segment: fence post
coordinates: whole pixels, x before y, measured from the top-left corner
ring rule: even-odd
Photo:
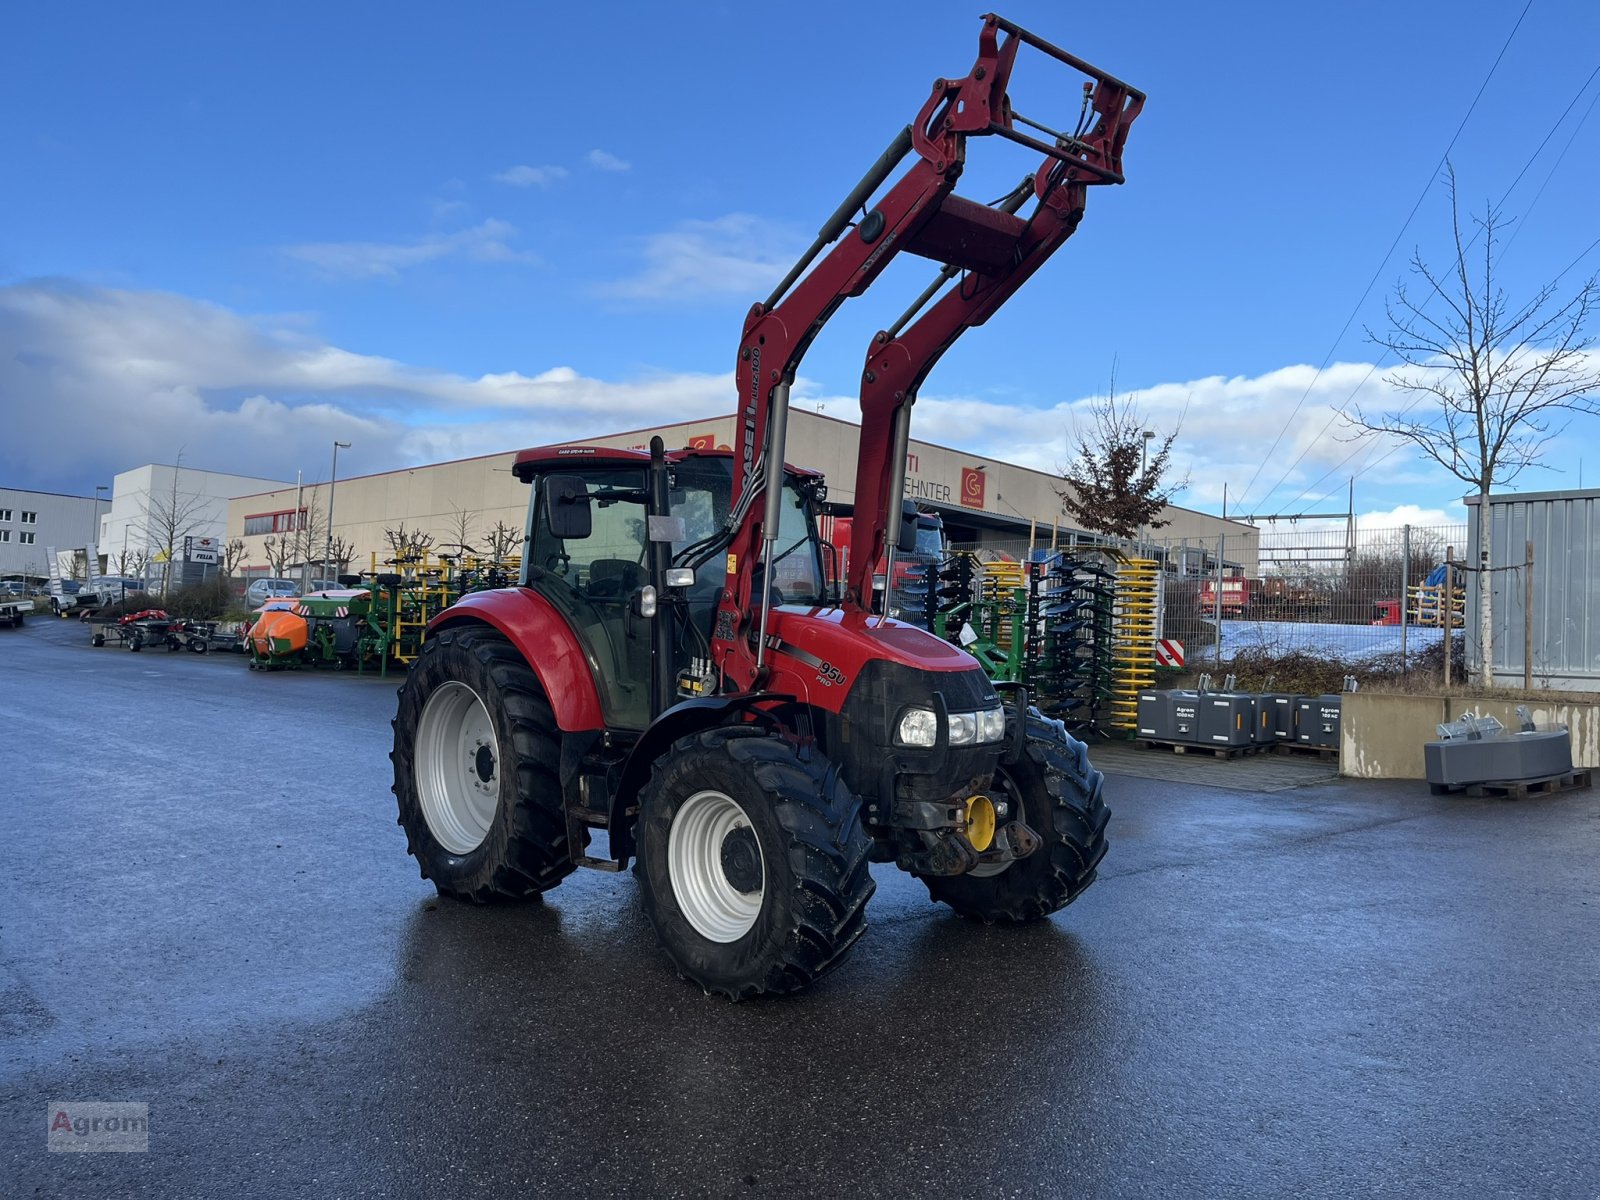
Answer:
[[[1525,544],[1524,587],[1524,689],[1532,691],[1533,616],[1532,612],[1534,589],[1533,577],[1534,557],[1533,541],[1529,540]]]
[[[1220,667],[1222,660],[1221,654],[1222,638],[1222,615],[1223,557],[1225,549],[1225,534],[1219,533],[1214,604],[1215,637],[1214,658],[1216,665]]]
[[[1403,675],[1408,673],[1407,648],[1407,627],[1409,619],[1409,571],[1411,548],[1411,526],[1407,523],[1403,528],[1400,598],[1400,610],[1401,628],[1400,643]]]
[[[1440,618],[1443,629],[1443,686],[1445,694],[1449,694],[1451,678],[1451,665],[1453,634],[1453,564],[1454,546],[1447,546],[1443,598]]]

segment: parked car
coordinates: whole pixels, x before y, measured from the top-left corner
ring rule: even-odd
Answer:
[[[23,581],[15,580],[0,581],[0,597],[21,597],[28,595],[28,587]]]
[[[246,606],[253,609],[272,599],[291,598],[300,595],[300,589],[295,581],[287,579],[258,578],[249,583],[245,592]]]

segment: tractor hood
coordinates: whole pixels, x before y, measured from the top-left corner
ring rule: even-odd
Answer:
[[[963,672],[978,669],[978,663],[963,650],[922,629],[898,620],[839,608],[780,606],[773,608],[770,632],[775,634],[781,644],[773,648],[805,661],[804,655],[813,656],[837,668],[852,679],[868,661],[887,660],[922,670],[938,672]]]

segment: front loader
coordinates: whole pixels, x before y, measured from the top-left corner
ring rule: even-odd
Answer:
[[[839,964],[864,932],[872,861],[891,862],[925,880],[932,897],[981,922],[1037,920],[1066,906],[1091,883],[1106,846],[1107,808],[1083,745],[1032,709],[1020,688],[1001,695],[972,657],[928,632],[871,611],[873,565],[913,549],[916,515],[902,499],[911,407],[930,368],[964,330],[983,323],[1078,227],[1089,186],[1122,183],[1122,146],[1144,94],[1002,18],[984,17],[977,60],[965,77],[936,79],[931,96],[822,228],[810,249],[746,320],[736,362],[739,403],[732,452],[554,446],[519,453],[514,472],[532,487],[519,586],[470,593],[436,618],[400,693],[392,758],[401,825],[423,873],[442,893],[480,902],[541,894],[580,866],[617,871],[634,861],[645,908],[665,952],[684,978],[732,999],[802,988]],[[842,597],[832,597],[816,527],[826,483],[784,462],[789,392],[805,349],[845,299],[862,294],[901,251],[937,261],[940,275],[895,324],[874,336],[863,368],[856,499]],[[1087,77],[1074,128],[1054,128],[1012,111],[1007,84],[1024,45]],[[994,134],[1042,157],[1012,194],[989,206],[956,195],[970,139]]]

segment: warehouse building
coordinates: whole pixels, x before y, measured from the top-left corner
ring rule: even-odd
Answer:
[[[217,563],[218,547],[225,541],[231,498],[264,488],[286,486],[282,481],[199,469],[179,465],[147,464],[114,475],[109,506],[101,505],[96,539],[98,572],[123,576],[144,574],[153,579],[169,578],[175,582],[193,582],[205,576]],[[174,564],[163,566],[169,542]],[[81,533],[76,541],[60,545],[84,545]]]
[[[37,584],[51,577],[46,552],[52,548],[84,547],[92,538],[100,515],[106,511],[108,501],[98,493],[92,497],[7,488],[0,488],[0,578],[32,581]]]
[[[529,492],[510,472],[516,451],[341,480],[332,487],[333,536],[353,548],[350,569],[365,569],[391,555],[388,531],[421,529],[432,536],[434,549],[453,553],[458,542],[481,548],[488,530],[498,524],[522,530]],[[1045,546],[1085,539],[1064,517],[1054,475],[914,439],[908,450],[905,495],[943,517],[950,544],[1025,553],[1030,542]],[[317,526],[330,506],[328,484],[284,488],[240,497],[230,504],[226,535],[246,539],[246,573],[261,574],[268,570],[267,543],[302,520]],[[851,423],[806,410],[790,411],[787,461],[821,471],[827,478],[830,503],[845,508],[854,501],[858,428]],[[1171,505],[1162,514],[1161,542],[1174,547],[1191,544],[1190,570],[1214,565],[1207,556],[1222,540],[1227,566],[1253,576],[1257,571],[1257,532],[1254,527]],[[658,434],[668,447],[730,447],[736,418],[731,414],[572,441],[576,444],[643,449]]]

